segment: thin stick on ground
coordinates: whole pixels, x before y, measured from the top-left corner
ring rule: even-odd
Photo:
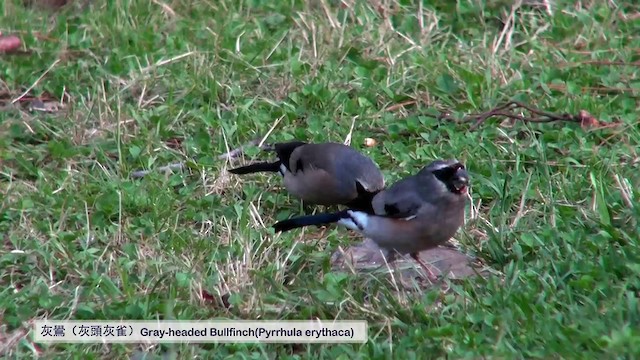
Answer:
[[[359,116],[354,116],[352,119],[352,121],[350,129],[344,141],[344,145],[350,146],[352,137],[352,134],[355,126],[355,122],[358,117]]]
[[[494,117],[504,117],[510,119],[519,120],[525,122],[545,123],[550,122],[561,121],[578,123],[583,127],[603,127],[609,125],[601,122],[595,118],[586,111],[582,110],[577,114],[561,113],[563,114],[554,113],[542,110],[518,101],[511,101],[507,103],[496,107],[488,111],[464,117],[460,122],[475,122],[468,130],[473,131],[480,127],[487,119]],[[529,112],[529,116],[518,115],[514,112],[519,109],[523,109]],[[448,116],[443,119],[455,120]],[[617,123],[613,123],[610,125],[617,125]]]
[[[259,137],[252,140],[248,142],[237,148],[231,150],[225,153],[218,156],[219,161],[220,160],[227,160],[235,158],[243,154],[245,149],[248,147],[255,146],[259,144],[262,140],[262,137]]]
[[[47,74],[48,73],[60,62],[60,59],[56,59],[38,78],[32,85],[19,96],[13,100],[12,100],[11,104],[13,104],[19,101],[29,93]]]
[[[267,132],[258,142],[258,146],[262,148],[268,136],[272,133],[275,128],[284,117],[284,115],[283,115],[275,121]]]

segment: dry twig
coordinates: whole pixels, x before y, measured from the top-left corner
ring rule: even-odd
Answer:
[[[241,155],[247,147],[258,145],[261,141],[263,137],[260,137],[252,140],[241,146],[226,153],[222,154],[218,156],[218,159],[223,160],[228,160],[234,158],[235,158]]]
[[[583,109],[576,114],[562,113],[554,113],[542,110],[530,105],[516,101],[510,101],[485,112],[469,115],[459,119],[455,118],[449,111],[442,111],[437,114],[431,114],[423,113],[422,116],[432,117],[439,121],[449,121],[457,123],[475,122],[469,127],[468,131],[473,131],[480,127],[484,122],[493,117],[500,117],[512,120],[519,120],[524,122],[545,123],[559,121],[578,123],[583,129],[592,128],[600,129],[605,128],[616,127],[622,124],[620,121],[608,122],[604,122],[599,120]],[[390,135],[389,131],[385,128],[370,128],[369,132]],[[404,137],[410,137],[414,135],[414,131],[402,130],[394,135]],[[523,115],[523,111],[528,112],[528,116]]]
[[[527,122],[544,123],[557,121],[561,121],[579,123],[583,128],[594,127],[605,127],[618,125],[618,123],[607,124],[600,121],[584,110],[575,115],[567,113],[559,114],[541,110],[532,106],[516,101],[512,101],[502,105],[498,106],[488,111],[482,113],[474,114],[464,117],[460,122],[475,122],[469,129],[469,131],[474,131],[488,119],[494,117],[503,117],[509,119]],[[524,110],[529,112],[530,116],[525,116],[515,113],[516,110]],[[455,120],[448,116],[443,119]]]

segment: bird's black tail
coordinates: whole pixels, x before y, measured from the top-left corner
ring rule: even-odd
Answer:
[[[228,170],[231,173],[235,174],[240,175],[259,172],[280,172],[280,167],[281,161],[276,161],[271,163],[267,162],[254,163],[249,165]]]
[[[283,232],[302,227],[306,226],[315,225],[321,225],[333,223],[337,222],[342,219],[350,217],[349,216],[346,210],[334,213],[326,213],[296,217],[281,221],[273,225],[276,232]]]

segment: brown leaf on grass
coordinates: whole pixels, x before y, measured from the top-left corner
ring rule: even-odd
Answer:
[[[392,112],[405,107],[414,105],[416,104],[416,100],[408,100],[403,102],[392,105],[386,108],[385,110],[388,111]]]
[[[16,52],[16,50],[20,48],[22,44],[22,42],[18,36],[14,35],[0,35],[0,53],[11,53]]]
[[[165,142],[166,146],[170,148],[175,150],[180,149],[181,146],[184,139],[176,137],[173,137],[168,139]]]
[[[229,293],[222,294],[219,298],[203,289],[201,289],[200,294],[201,298],[203,302],[208,303],[216,307],[222,307],[226,309],[230,309],[231,305],[229,301],[230,295]]]
[[[205,289],[201,290],[201,296],[203,300],[208,301],[215,301],[215,297],[211,294],[205,290],[203,290]]]
[[[618,126],[623,124],[621,120],[616,120],[608,122],[598,120],[598,119],[585,110],[581,110],[578,112],[577,119],[579,120],[581,128],[585,130],[590,129],[597,129],[614,128]]]
[[[587,129],[613,127],[620,125],[620,121],[608,122],[608,123],[597,119],[586,110],[581,110],[578,114],[578,118],[580,119],[580,127],[586,130]]]
[[[587,128],[599,125],[599,121],[589,113],[585,110],[580,110],[578,116],[580,120],[580,124],[582,128]]]

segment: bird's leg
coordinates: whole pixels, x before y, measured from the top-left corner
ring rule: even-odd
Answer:
[[[419,264],[426,272],[429,280],[433,282],[437,281],[438,277],[432,272],[428,265],[423,262],[422,259],[419,258],[418,253],[413,253],[409,255],[413,258],[413,259],[419,263]]]

